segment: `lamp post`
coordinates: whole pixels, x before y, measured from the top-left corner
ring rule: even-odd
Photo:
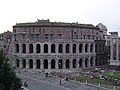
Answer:
[[[60,73],[60,80],[59,85],[61,85],[61,63],[59,61],[59,65]]]

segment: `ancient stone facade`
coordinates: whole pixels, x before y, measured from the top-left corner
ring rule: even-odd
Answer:
[[[48,20],[38,20],[37,22],[29,23],[17,23],[17,24],[13,26],[13,36],[12,43],[13,47],[12,51],[12,57],[11,55],[13,66],[15,66],[17,68],[29,69],[34,70],[49,70],[49,71],[61,69],[66,69],[73,70],[84,69],[94,67],[97,65],[99,65],[99,62],[96,65],[96,47],[97,45],[101,45],[101,47],[97,47],[97,49],[103,50],[101,51],[104,52],[104,49],[101,49],[104,47],[105,43],[105,39],[103,34],[98,27],[96,27],[90,24],[67,23],[59,22],[51,22]],[[98,61],[102,62],[100,65],[104,65],[107,60],[102,58],[101,60],[99,59]],[[98,50],[97,52],[99,54],[100,54]]]

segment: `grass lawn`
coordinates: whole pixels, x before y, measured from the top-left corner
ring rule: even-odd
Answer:
[[[111,78],[119,78],[120,80],[120,71],[112,70],[108,70],[104,72],[103,75],[103,76],[107,76]]]
[[[74,76],[70,78],[75,79],[82,81],[86,82],[84,81],[88,80],[88,82],[90,82],[98,84],[101,83],[99,84],[110,85],[116,85],[113,83],[105,80],[95,79],[97,78],[92,78],[81,76]]]

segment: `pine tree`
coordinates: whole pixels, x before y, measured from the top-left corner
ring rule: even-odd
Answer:
[[[13,69],[9,63],[9,59],[3,55],[2,51],[0,49],[0,90],[20,90],[20,89],[22,85],[22,80],[16,76],[16,75]]]

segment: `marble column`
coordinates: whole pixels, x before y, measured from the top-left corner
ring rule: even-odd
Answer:
[[[119,60],[119,46],[118,37],[116,40],[116,60]]]
[[[111,49],[111,55],[110,60],[113,60],[113,40],[111,38],[111,45],[110,43]]]

